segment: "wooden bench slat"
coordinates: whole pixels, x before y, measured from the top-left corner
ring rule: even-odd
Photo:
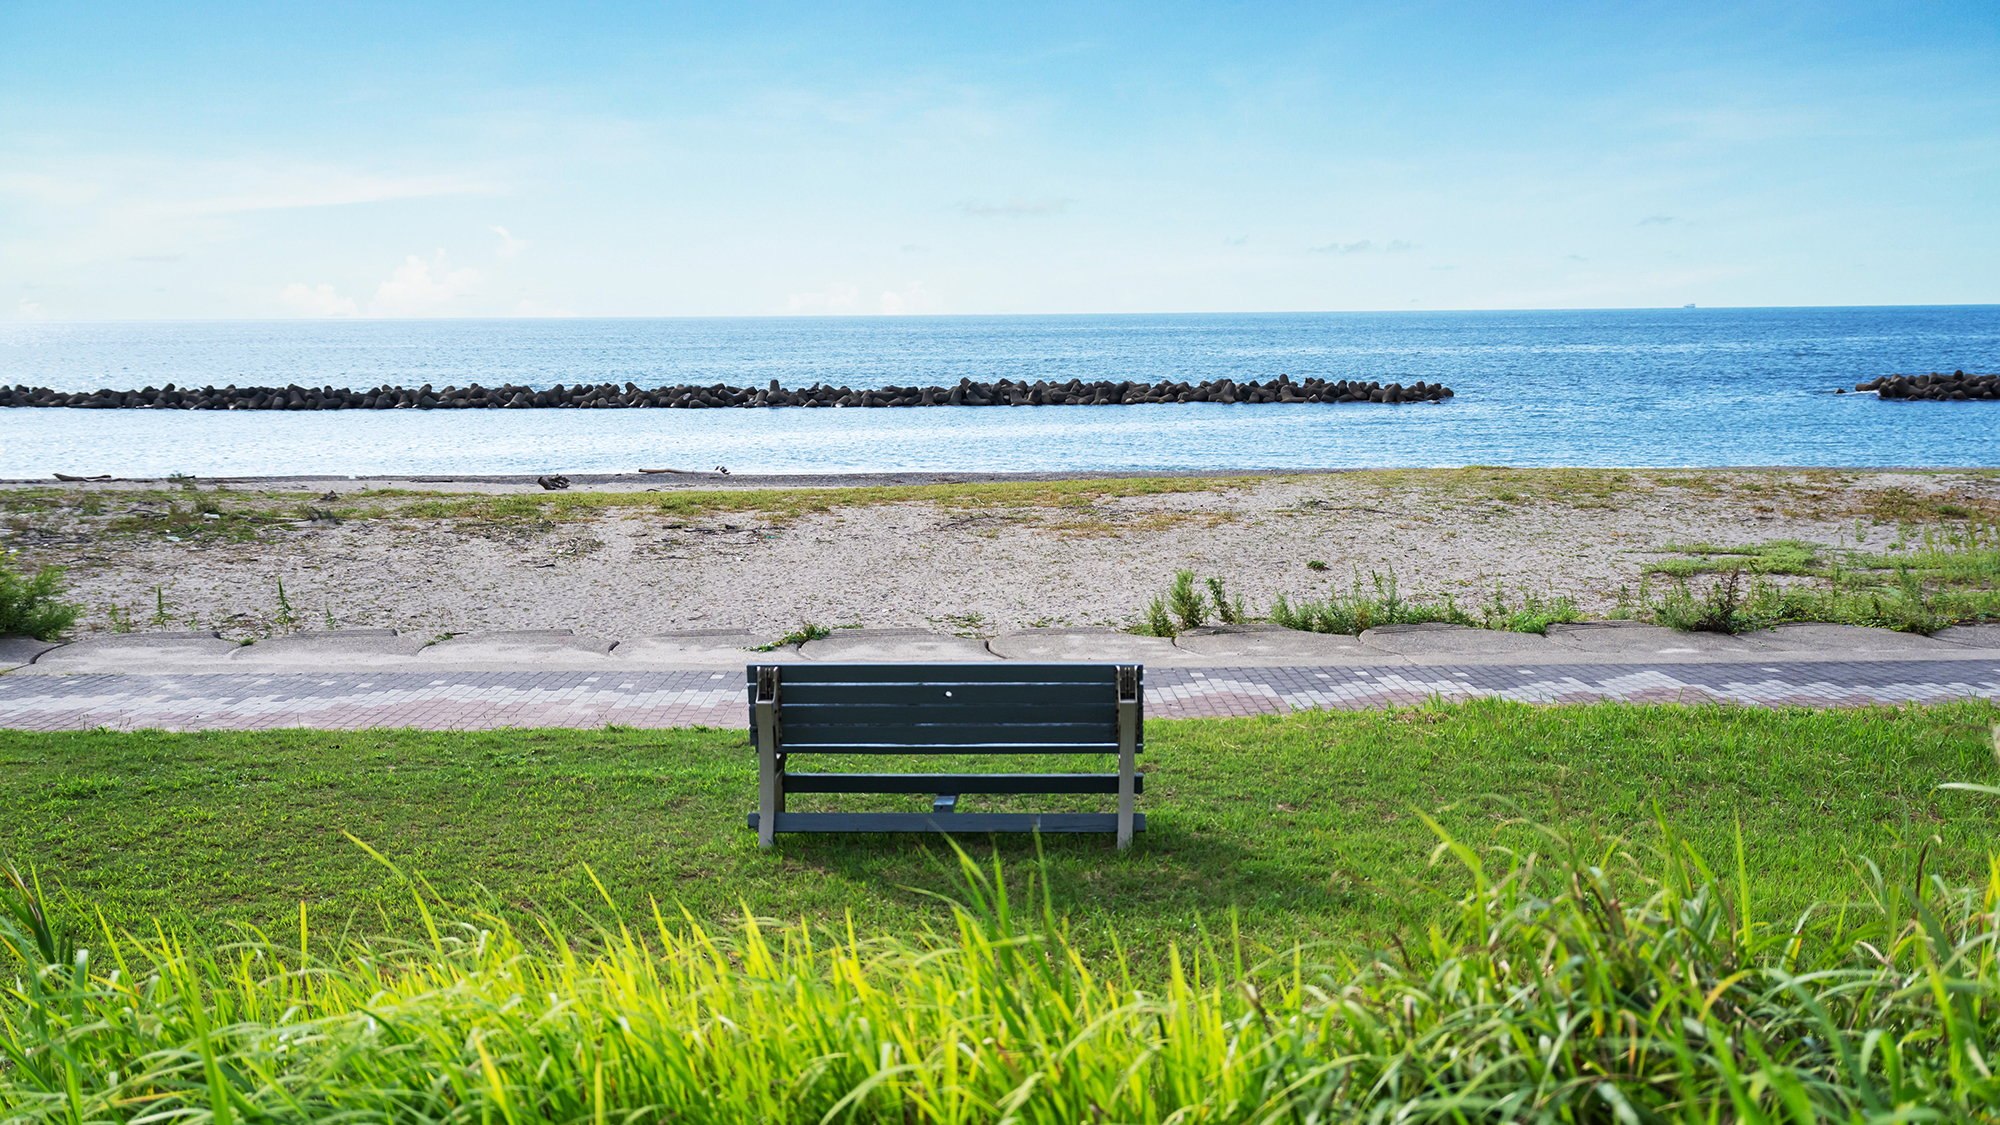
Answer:
[[[1116,725],[1108,723],[997,724],[993,723],[904,723],[794,724],[788,712],[783,724],[783,742],[789,747],[806,747],[829,743],[904,744],[934,746],[969,744],[1068,745],[1091,743],[1116,743]]]
[[[775,814],[775,833],[829,832],[989,832],[1100,833],[1117,831],[1117,813],[794,813],[787,812]],[[1145,813],[1133,814],[1133,831],[1145,831]],[[759,813],[748,813],[749,828],[759,828]]]
[[[785,754],[860,754],[879,755],[980,754],[1034,755],[1043,754],[1114,754],[1120,752],[1116,742],[1049,743],[1025,742],[959,743],[908,742],[846,742],[818,744],[800,744],[787,740],[784,749]]]
[[[962,704],[957,701],[889,703],[810,703],[788,698],[783,707],[785,728],[830,724],[969,724],[1030,725],[1060,723],[1080,723],[1115,727],[1115,721],[1107,716],[1108,706],[1070,702],[1021,705],[980,703]]]
[[[784,685],[785,706],[810,705],[820,706],[895,705],[1055,706],[1060,704],[1115,704],[1114,688],[1109,685],[1093,685],[991,684],[870,684],[850,685],[828,684],[793,685],[788,679]]]
[[[1118,792],[1119,775],[1112,773],[937,774],[885,773],[786,773],[785,780],[786,793],[973,794],[1105,794]],[[1135,776],[1135,792],[1144,792],[1144,774]]]
[[[824,684],[907,684],[998,683],[1002,684],[1041,683],[1072,685],[1085,684],[1115,684],[1113,665],[1008,663],[896,664],[847,664],[807,662],[784,665],[784,681],[788,693],[794,686]]]

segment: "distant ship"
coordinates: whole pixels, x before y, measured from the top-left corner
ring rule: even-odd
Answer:
[[[1688,303],[1681,307],[1691,309],[1692,309],[1697,307],[1695,303]]]

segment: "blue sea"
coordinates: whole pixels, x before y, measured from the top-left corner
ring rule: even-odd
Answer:
[[[1267,380],[1279,375],[1448,384],[1457,397],[1440,405],[1255,405],[882,409],[205,412],[0,409],[0,478],[46,478],[50,473],[225,476],[612,472],[725,465],[735,473],[1259,469],[1469,465],[1732,466],[2000,466],[2000,403],[1888,402],[1835,390],[1882,374],[2000,370],[2000,306],[982,317],[15,323],[0,325],[0,382],[72,390],[202,384],[342,386],[589,383],[880,386],[1000,380]]]

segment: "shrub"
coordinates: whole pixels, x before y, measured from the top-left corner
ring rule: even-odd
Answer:
[[[0,635],[28,636],[43,640],[53,640],[71,628],[82,611],[82,606],[60,600],[65,588],[62,581],[64,570],[56,567],[43,568],[32,579],[24,579],[10,568],[0,564]]]

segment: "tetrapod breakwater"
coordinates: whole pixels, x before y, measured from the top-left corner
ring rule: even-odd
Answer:
[[[645,389],[631,383],[557,385],[540,390],[522,385],[411,388],[387,385],[363,390],[331,387],[177,387],[61,392],[45,387],[0,387],[0,406],[84,409],[228,410],[545,409],[994,406],[1089,406],[1187,403],[1438,403],[1455,396],[1450,387],[1422,381],[1406,384],[1281,376],[1267,381],[1210,380],[1201,382],[1019,381],[976,382],[964,378],[955,386],[890,386],[858,389],[821,383],[789,390],[774,379],[764,388],[683,384]]]
[[[2000,375],[1969,375],[1961,369],[1949,375],[1932,374],[1913,376],[1898,374],[1879,377],[1871,381],[1855,384],[1854,390],[1858,392],[1874,391],[1880,398],[1943,401],[1993,400],[2000,399]]]

